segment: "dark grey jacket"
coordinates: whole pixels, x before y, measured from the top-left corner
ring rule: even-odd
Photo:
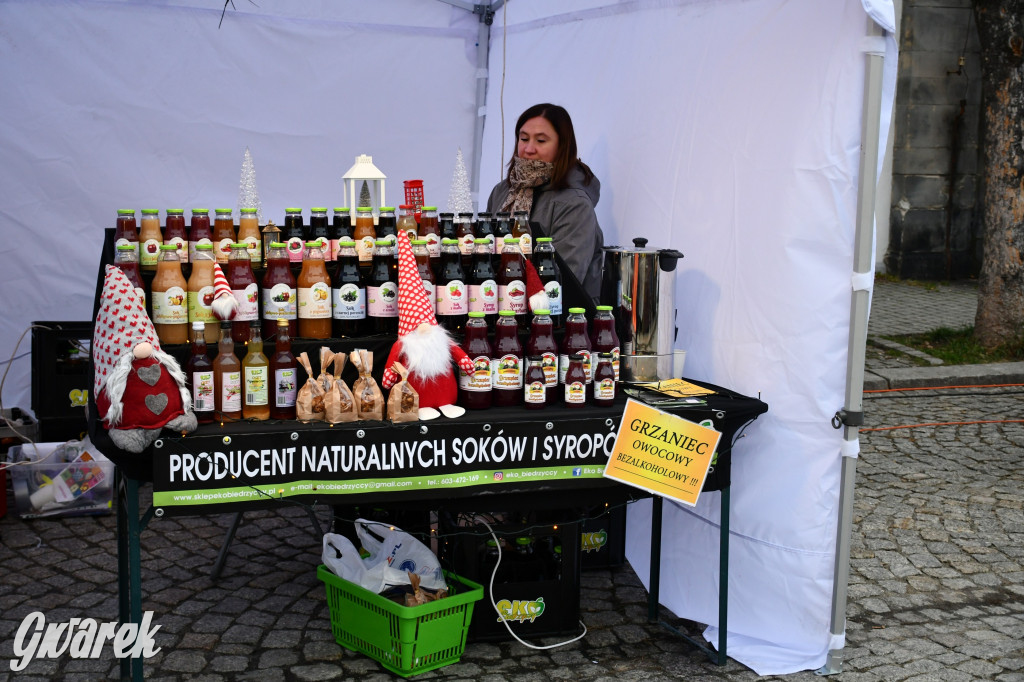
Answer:
[[[600,294],[603,257],[603,235],[594,210],[600,195],[600,182],[595,176],[587,186],[583,184],[584,173],[575,166],[568,176],[568,187],[561,190],[550,190],[548,183],[535,189],[530,220],[541,225],[547,236],[552,237],[556,249],[585,289],[596,302]],[[500,210],[509,192],[508,180],[503,180],[491,191],[487,204],[487,210],[493,212]]]

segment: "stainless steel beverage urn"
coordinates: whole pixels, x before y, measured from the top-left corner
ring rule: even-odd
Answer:
[[[648,248],[646,238],[634,238],[634,248],[611,246],[605,248],[604,278],[600,297],[602,301],[611,301],[615,311],[617,330],[621,345],[620,371],[623,381],[638,382],[665,380],[673,377],[673,346],[676,338],[675,279],[677,261],[684,256],[678,250]]]

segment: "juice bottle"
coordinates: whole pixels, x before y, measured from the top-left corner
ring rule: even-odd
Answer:
[[[616,390],[616,379],[613,364],[613,352],[599,352],[593,379],[593,403],[598,406],[606,407],[611,406],[614,402]]]
[[[511,216],[510,212],[502,211],[495,214],[496,218],[494,230],[493,254],[500,255],[503,248],[505,237],[511,236]]]
[[[540,356],[531,355],[527,357],[527,367],[523,377],[524,387],[523,392],[524,406],[528,409],[542,409],[547,403],[547,388],[545,374]]]
[[[525,257],[529,258],[533,252],[533,241],[532,230],[529,224],[529,213],[526,211],[516,211],[513,215],[513,222],[511,236],[519,242],[520,250]]]
[[[217,342],[219,334],[216,324],[216,318],[211,307],[214,296],[214,258],[212,245],[201,244],[197,245],[196,254],[187,286],[188,317],[191,325],[197,322],[204,323],[205,342],[211,344]]]
[[[115,230],[115,247],[127,244],[131,245],[135,251],[136,256],[138,259],[139,251],[139,236],[136,223],[135,213],[134,209],[119,209],[117,212],[117,218]]]
[[[214,361],[215,417],[220,420],[236,420],[242,418],[242,391],[241,364],[234,352],[234,343],[232,339],[230,322],[222,321],[220,329],[220,339],[218,345],[218,354]]]
[[[290,262],[285,242],[272,242],[268,251],[267,266],[262,283],[262,316],[263,320],[262,333],[264,339],[269,340],[276,337],[278,320],[286,320],[289,331],[289,337],[298,335],[297,316],[297,291],[296,280],[290,268]]]
[[[460,213],[457,218],[455,226],[456,238],[459,242],[459,249],[462,256],[463,267],[466,272],[470,271],[472,264],[472,257],[475,244],[473,244],[478,233],[478,229],[472,221],[472,214]],[[485,222],[490,225],[490,213],[483,212],[478,215],[480,224]]]
[[[417,266],[418,273],[430,304],[432,311],[436,313],[436,294],[435,277],[431,267],[429,255],[427,251],[427,240],[422,239],[418,239],[412,242],[412,250]]]
[[[338,242],[352,239],[352,225],[349,207],[334,207],[333,212],[332,225],[329,232],[330,236],[330,250],[327,255],[330,262],[338,259]]]
[[[254,207],[241,207],[240,212],[237,242],[245,243],[250,257],[250,262],[253,267],[260,268],[263,258],[262,235],[259,228],[258,210]]]
[[[309,223],[309,241],[319,241],[324,262],[335,260],[330,255],[330,238],[328,220],[326,207],[313,207],[311,210],[311,215]]]
[[[142,209],[142,213],[139,237],[139,259],[142,270],[151,272],[155,272],[159,254],[159,247],[163,242],[160,224],[159,209]]]
[[[538,237],[535,241],[535,248],[532,260],[549,300],[549,311],[553,325],[559,329],[562,325],[563,308],[561,278],[560,271],[557,265],[552,237]]]
[[[214,421],[215,402],[215,385],[213,364],[207,355],[206,326],[204,322],[198,321],[192,323],[191,354],[186,364],[185,373],[191,392],[194,412],[199,424],[210,423]]]
[[[267,420],[270,416],[269,395],[269,362],[263,351],[263,343],[258,322],[254,321],[250,327],[251,335],[247,344],[247,353],[242,362],[243,397],[242,404],[242,415],[243,419]]]
[[[189,230],[189,261],[193,260],[195,256],[195,247],[199,244],[213,244],[211,227],[210,225],[209,210],[204,208],[192,209]]]
[[[483,312],[469,312],[461,346],[475,366],[471,376],[459,369],[459,404],[467,409],[488,409],[492,403],[492,383],[491,360],[493,352],[488,336],[488,326]]]
[[[504,310],[508,310],[515,314],[517,322],[522,327],[525,323],[525,316],[528,311],[526,289],[526,275],[524,259],[516,242],[510,239],[505,242],[501,255],[499,270],[497,274],[498,294],[498,305],[499,313]]]
[[[397,221],[394,207],[380,207],[377,223],[376,234],[376,239],[386,239],[391,243],[393,247],[396,245],[397,227]]]
[[[369,269],[372,262],[375,249],[376,233],[371,207],[357,207],[356,212],[355,228],[353,234],[360,263],[365,271]]]
[[[393,253],[393,249],[387,240],[378,240],[375,245],[370,275],[367,281],[367,315],[370,321],[370,332],[374,334],[398,334],[398,286],[397,263]]]
[[[164,245],[175,245],[177,249],[180,263],[189,263],[188,240],[185,226],[184,209],[167,209],[163,241]]]
[[[306,233],[304,228],[301,208],[291,207],[285,209],[285,217],[282,238],[286,245],[290,263],[301,265],[305,251]]]
[[[467,319],[469,297],[457,239],[443,239],[442,244],[441,262],[439,268],[436,292],[436,318],[441,326],[453,333],[461,333]]]
[[[177,245],[161,245],[157,270],[151,285],[152,322],[161,344],[183,344],[188,342],[188,318],[186,288],[187,284],[182,274]]]
[[[129,244],[121,244],[116,247],[115,258],[115,264],[132,284],[136,293],[140,298],[144,310],[146,306],[146,295],[144,286],[140,275],[138,259],[133,245]]]
[[[332,302],[331,281],[324,259],[320,241],[308,241],[306,245],[306,253],[297,282],[298,300],[298,337],[322,339],[330,338],[332,322]]]
[[[586,400],[586,373],[584,369],[584,356],[580,353],[574,353],[568,358],[564,384],[563,398],[566,407],[584,407]]]
[[[438,214],[439,220],[439,229],[441,238],[442,252],[443,250],[443,244],[445,239],[457,239],[455,223],[455,214],[451,212],[442,212]]]
[[[498,297],[496,277],[491,259],[490,242],[485,238],[478,238],[475,240],[469,291],[469,310],[484,313],[488,326],[493,326],[496,321],[498,310]]]
[[[527,355],[539,357],[541,366],[544,373],[547,399],[548,404],[555,404],[559,398],[557,389],[559,380],[558,375],[558,368],[559,362],[558,355],[559,349],[553,334],[553,325],[547,310],[537,310],[531,323],[530,334],[526,348]]]
[[[590,336],[593,353],[607,352],[611,354],[614,379],[617,383],[619,376],[620,344],[615,328],[616,323],[612,312],[613,306],[596,306],[596,313],[593,322]]]
[[[291,350],[291,341],[288,321],[280,318],[277,323],[275,351],[269,360],[269,373],[272,384],[272,397],[269,414],[271,419],[295,419],[298,376],[296,359]]]
[[[230,260],[231,245],[242,240],[237,240],[231,208],[216,208],[212,239],[214,247],[214,252],[217,263],[225,264]]]
[[[237,343],[244,343],[250,338],[250,323],[259,319],[259,287],[252,270],[246,244],[242,243],[236,243],[232,245],[228,266],[227,281],[238,304],[238,308],[232,321],[232,338]]]
[[[333,316],[332,325],[332,337],[339,338],[360,336],[366,333],[366,285],[364,276],[358,265],[358,257],[354,241],[348,239],[338,241],[338,251],[337,266],[332,281]]]
[[[560,347],[559,368],[559,381],[563,384],[567,383],[565,378],[569,365],[570,358],[575,354],[580,354],[584,375],[584,383],[589,384],[591,379],[590,364],[592,347],[587,331],[587,323],[584,308],[570,308],[565,327],[565,333]]]
[[[513,312],[509,310],[499,311],[499,317],[495,327],[495,333],[492,363],[493,405],[498,406],[508,406],[521,404],[523,396],[523,352],[518,336],[518,326]]]
[[[400,212],[397,222],[397,229],[401,231],[404,230],[411,241],[418,239],[418,226],[415,214],[415,206],[406,204],[399,206]]]
[[[419,224],[419,232],[420,238],[427,240],[427,250],[432,263],[437,263],[440,257],[441,243],[441,236],[439,226],[436,206],[422,206]]]

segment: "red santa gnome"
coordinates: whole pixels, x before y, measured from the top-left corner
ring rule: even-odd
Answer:
[[[439,326],[430,300],[420,278],[408,236],[400,230],[397,237],[398,250],[399,320],[398,340],[392,347],[386,362],[382,382],[383,389],[390,389],[400,378],[393,366],[396,360],[409,369],[408,382],[419,393],[420,419],[432,419],[439,416],[438,410],[449,417],[461,416],[466,410],[455,405],[457,394],[457,383],[452,359],[465,371],[472,372],[473,364],[466,354],[454,341],[445,329]]]
[[[176,360],[161,349],[155,330],[135,289],[118,267],[107,265],[100,306],[94,326],[92,357],[94,368],[94,392],[98,414],[115,445],[126,451],[140,453],[158,438],[162,427],[182,432],[194,430],[197,425],[185,376]]]

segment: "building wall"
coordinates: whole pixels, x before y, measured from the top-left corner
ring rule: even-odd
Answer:
[[[892,181],[889,222],[889,239],[884,260],[885,270],[901,278],[942,280],[965,278],[977,274],[980,253],[979,166],[980,65],[977,33],[969,0],[903,0],[900,27],[900,51],[893,134]]]

